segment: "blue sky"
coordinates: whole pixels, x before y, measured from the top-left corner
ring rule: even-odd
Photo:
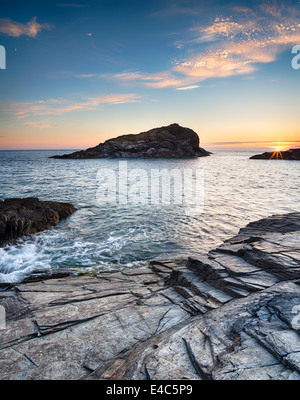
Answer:
[[[292,47],[300,43],[300,1],[209,1],[177,0],[125,1],[107,0],[80,2],[63,1],[44,1],[3,1],[1,5],[0,26],[0,44],[6,48],[6,70],[0,70],[0,148],[87,148],[114,136],[127,133],[136,133],[175,122],[193,129],[199,134],[203,146],[211,147],[228,145],[266,147],[282,141],[283,146],[296,145],[300,139],[298,124],[298,95],[300,87],[300,71],[292,68]]]

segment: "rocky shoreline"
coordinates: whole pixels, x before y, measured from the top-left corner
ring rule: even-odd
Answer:
[[[297,149],[290,149],[286,151],[281,151],[267,152],[257,155],[250,157],[250,159],[262,159],[267,160],[271,159],[284,160],[300,160],[300,148],[295,148]]]
[[[250,224],[218,248],[196,259],[180,260],[154,261],[146,268],[92,274],[78,273],[74,277],[75,270],[45,275],[39,274],[0,293],[0,305],[5,308],[7,317],[6,328],[0,331],[0,379],[26,380],[37,379],[107,380],[122,379],[143,380],[147,379],[246,380],[255,379],[300,380],[300,213],[274,216]]]
[[[15,243],[20,237],[25,236],[46,230],[58,224],[63,219],[67,217],[76,211],[76,209],[71,203],[65,203],[49,201],[41,201],[36,198],[13,198],[0,201],[0,247],[10,244]]]

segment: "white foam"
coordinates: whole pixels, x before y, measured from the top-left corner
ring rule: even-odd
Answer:
[[[49,267],[49,264],[44,256],[43,251],[34,243],[27,242],[29,243],[20,243],[16,245],[10,246],[5,247],[0,249],[0,282],[14,282],[19,281],[30,274],[34,269],[41,269]]]
[[[132,228],[122,234],[119,230],[110,232],[103,240],[80,240],[77,229],[65,230],[57,227],[22,240],[15,245],[8,246],[0,249],[0,282],[17,282],[22,280],[29,275],[35,270],[39,270],[64,267],[82,267],[109,271],[115,269],[131,268],[140,265],[142,266],[146,264],[139,261],[135,261],[135,254],[129,250],[130,244],[137,240],[139,236],[145,238],[143,231],[136,233],[136,229]]]

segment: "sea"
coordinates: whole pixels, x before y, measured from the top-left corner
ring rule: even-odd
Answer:
[[[18,197],[36,197],[42,200],[69,202],[75,205],[77,211],[58,225],[46,231],[19,240],[16,244],[0,248],[0,282],[17,282],[29,276],[36,270],[64,268],[75,268],[93,271],[107,271],[148,266],[148,261],[196,257],[213,249],[234,235],[248,223],[271,215],[292,212],[300,212],[300,162],[279,160],[249,160],[250,156],[261,152],[260,150],[222,149],[210,149],[212,156],[193,159],[130,159],[126,160],[108,159],[73,160],[49,158],[50,156],[64,154],[74,150],[36,150],[0,151],[0,199]],[[159,180],[159,187],[155,186],[152,176],[163,171],[169,175],[170,190],[168,186],[168,178]],[[193,192],[188,192],[188,181],[184,178],[186,172],[192,174]],[[175,174],[179,181],[171,178]],[[182,176],[182,186],[178,184]],[[178,202],[178,193],[182,195]]]

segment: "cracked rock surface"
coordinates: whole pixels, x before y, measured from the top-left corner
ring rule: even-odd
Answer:
[[[135,379],[165,379],[236,380],[265,379],[300,380],[300,213],[270,217],[250,224],[235,236],[213,251],[196,259],[182,260],[153,261],[149,267],[88,275],[54,271],[46,276],[40,275],[0,293],[0,303],[6,310],[6,329],[0,330],[0,379]]]

